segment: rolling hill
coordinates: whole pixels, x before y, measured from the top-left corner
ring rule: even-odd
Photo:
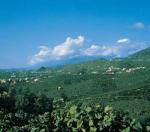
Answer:
[[[66,95],[68,98],[74,102],[98,102],[100,101],[107,104],[115,106],[116,109],[123,109],[130,112],[132,116],[141,120],[149,119],[150,115],[149,110],[150,112],[150,66],[150,61],[147,61],[148,57],[150,54],[150,48],[148,48],[132,55],[127,58],[123,59],[114,59],[110,60],[104,59],[98,59],[90,61],[83,62],[78,64],[69,64],[59,67],[49,67],[47,68],[43,67],[37,70],[22,71],[18,71],[5,74],[1,74],[0,77],[2,80],[5,76],[5,80],[12,79],[11,88],[17,89],[18,94],[21,94],[24,90],[29,89],[35,93],[43,93],[50,97],[52,97],[56,99],[59,98],[62,93]],[[62,90],[58,91],[61,86]],[[142,58],[142,62],[138,60]]]

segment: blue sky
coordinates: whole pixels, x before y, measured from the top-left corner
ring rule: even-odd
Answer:
[[[150,46],[150,13],[149,15],[150,10],[149,6],[150,2],[149,0],[12,0],[1,0],[0,3],[0,68],[24,67],[37,64],[45,61],[49,61],[53,59],[59,60],[64,58],[76,56],[108,56],[125,56],[143,48]]]

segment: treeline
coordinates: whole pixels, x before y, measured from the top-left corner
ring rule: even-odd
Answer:
[[[108,106],[103,106],[99,104],[91,104],[87,105],[83,103],[80,103],[75,105],[67,101],[67,97],[63,94],[61,94],[61,100],[56,101],[54,102],[52,98],[50,98],[43,94],[38,94],[32,93],[27,89],[23,91],[18,93],[14,88],[10,88],[6,85],[0,85],[0,132],[21,132],[25,131],[26,132],[59,132],[90,132],[146,132],[150,131],[150,126],[146,126],[136,121],[128,116],[128,114],[121,111],[117,111]]]
[[[11,112],[20,111],[20,110],[26,113],[33,114],[43,114],[45,112],[52,111],[53,101],[52,99],[47,97],[46,95],[38,93],[40,94],[36,95],[36,94],[30,92],[29,89],[25,89],[23,92],[17,93],[15,89],[13,88],[9,89],[8,90],[7,85],[1,85],[0,88],[0,109],[6,112]]]

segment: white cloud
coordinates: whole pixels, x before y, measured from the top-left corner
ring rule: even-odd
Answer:
[[[75,47],[73,46],[82,46],[83,41],[84,43],[84,38],[83,36],[79,36],[75,39],[73,39],[69,37],[66,39],[64,43],[60,44],[59,44],[56,46],[52,48],[48,48],[47,46],[40,46],[39,48],[41,49],[38,53],[31,57],[29,63],[30,65],[34,65],[41,62],[45,61],[47,59],[60,59],[67,56],[75,54]]]
[[[127,44],[131,41],[127,38],[125,38],[117,40],[117,43],[120,44]]]
[[[82,45],[84,41],[84,37],[82,36],[78,36],[78,38],[77,39],[73,39],[69,37],[68,37],[65,42],[59,45],[55,46],[52,50],[52,52],[51,52],[53,57],[57,59],[61,59],[61,58],[72,54],[75,53],[74,47],[73,46],[77,45],[78,46],[82,46]]]
[[[84,46],[82,46],[84,42],[84,38],[83,36],[79,36],[75,39],[71,38],[70,37],[66,38],[65,42],[62,43],[50,48],[46,46],[40,46],[40,51],[36,54],[30,58],[29,64],[32,65],[34,65],[45,61],[52,60],[59,60],[65,58],[71,58],[77,56],[90,56],[109,57],[124,57],[142,48],[144,44],[142,43],[138,43],[134,42],[134,44],[131,44],[129,38],[125,38],[117,40],[115,44],[105,45],[99,44],[95,44],[91,45],[87,48],[84,48]],[[130,44],[128,44],[129,42]]]
[[[145,27],[144,23],[140,22],[138,22],[134,24],[133,25],[132,27],[136,29],[144,29]]]
[[[29,62],[30,65],[33,65],[44,61],[45,57],[46,57],[50,54],[51,50],[51,49],[45,46],[42,46],[38,47],[42,50],[38,51],[40,52],[31,57],[30,61]]]
[[[133,42],[135,43],[133,44],[132,45],[130,42],[130,40],[126,38],[122,39],[119,39],[116,43],[117,44],[110,45],[91,45],[90,47],[83,50],[81,50],[81,55],[89,56],[93,56],[108,57],[123,57],[127,56],[132,53],[135,53],[137,50],[142,49],[143,49],[144,44],[142,43]],[[119,45],[116,45],[118,44],[119,42]],[[127,44],[128,43],[130,43],[130,44]],[[126,43],[125,45],[124,43],[125,43]]]
[[[81,50],[81,54],[83,55],[92,56],[98,54],[98,52],[100,49],[101,48],[97,45],[92,45],[88,48],[83,50]]]
[[[91,45],[89,48],[82,50],[81,55],[90,56],[104,56],[102,57],[107,56],[112,56],[117,55],[119,48],[118,46],[105,46],[95,45]]]

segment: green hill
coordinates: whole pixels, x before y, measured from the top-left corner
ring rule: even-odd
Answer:
[[[132,116],[141,120],[144,120],[150,117],[150,83],[150,61],[147,61],[148,57],[150,54],[150,47],[137,53],[124,59],[118,59],[110,60],[100,59],[98,60],[85,62],[78,64],[67,65],[55,68],[45,68],[43,67],[37,70],[23,71],[18,71],[5,74],[4,73],[0,75],[1,80],[4,76],[6,80],[11,78],[12,80],[11,84],[11,88],[15,88],[19,94],[23,93],[26,89],[30,89],[33,93],[43,93],[47,95],[56,99],[60,97],[60,95],[65,94],[71,101],[76,102],[97,102],[101,101],[101,102],[115,106],[116,109],[122,109],[130,112]],[[142,61],[137,60],[142,58]],[[61,90],[57,89],[61,88]]]
[[[129,57],[129,58],[133,59],[137,59],[135,58],[140,59],[149,59],[150,57],[150,48],[146,48],[146,49],[140,51],[130,56]]]

